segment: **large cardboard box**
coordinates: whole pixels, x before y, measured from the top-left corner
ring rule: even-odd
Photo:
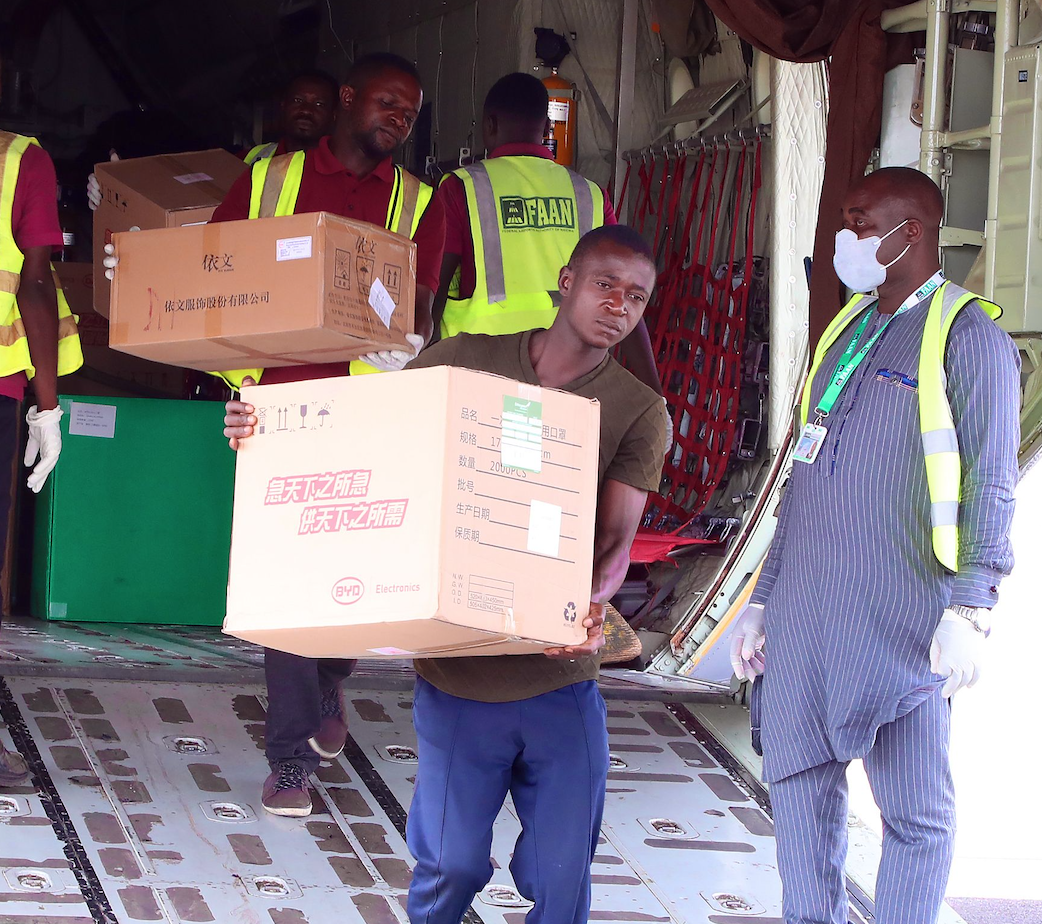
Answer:
[[[347,362],[373,350],[408,348],[405,333],[413,331],[415,291],[415,243],[380,227],[321,212],[116,235],[119,266],[113,289],[110,344],[113,348],[152,360],[204,371],[324,363]]]
[[[220,625],[224,615],[235,458],[219,434],[225,410],[222,402],[107,398],[61,395],[63,453],[36,501],[31,610],[35,617],[57,620],[196,625]]]
[[[241,448],[237,459],[226,634],[309,657],[390,657],[521,654],[583,641],[591,591],[600,409],[596,401],[483,373],[440,367],[389,374],[250,387],[242,395],[257,408],[258,430]]]
[[[71,309],[77,317],[84,364],[79,371],[60,380],[59,386],[65,394],[111,397],[187,397],[186,373],[183,369],[151,362],[113,350],[108,346],[109,326],[107,319],[93,310],[94,276],[93,265],[88,263],[63,262],[55,264],[57,275]]]
[[[110,284],[103,274],[104,244],[113,243],[113,234],[134,228],[147,229],[179,227],[207,222],[234,182],[247,168],[241,159],[221,149],[214,149],[100,163],[95,166],[95,173],[102,191],[102,200],[93,217],[93,261],[97,276],[94,297],[95,310],[104,317],[109,317]]]

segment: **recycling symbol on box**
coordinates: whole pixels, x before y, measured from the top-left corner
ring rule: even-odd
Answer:
[[[574,602],[569,602],[564,609],[564,618],[566,622],[575,622],[577,615],[577,610]]]

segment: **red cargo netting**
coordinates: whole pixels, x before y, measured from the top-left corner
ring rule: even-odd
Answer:
[[[735,437],[753,251],[756,206],[761,180],[761,140],[757,137],[688,151],[681,149],[642,159],[638,170],[633,225],[644,233],[650,215],[654,221],[652,241],[660,269],[656,296],[645,315],[674,428],[674,444],[665,461],[660,493],[650,495],[643,523],[631,551],[632,562],[667,561],[670,552],[683,545],[715,543],[696,534],[692,521],[705,509],[724,474]],[[680,206],[685,189],[689,203],[683,213]]]

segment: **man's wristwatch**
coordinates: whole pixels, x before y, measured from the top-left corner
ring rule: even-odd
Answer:
[[[968,621],[975,630],[980,633],[986,635],[990,634],[990,611],[985,608],[962,605],[953,605],[948,607],[948,610],[958,616]]]

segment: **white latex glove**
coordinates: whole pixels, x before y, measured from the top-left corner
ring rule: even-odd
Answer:
[[[930,666],[934,673],[946,678],[942,691],[943,697],[950,697],[964,687],[972,687],[980,677],[985,635],[977,630],[966,618],[946,610],[943,614],[933,637],[930,649]]]
[[[666,454],[668,454],[673,447],[674,441],[674,426],[672,416],[670,413],[666,397],[664,395],[662,399],[666,412],[666,432],[667,436],[666,445]]]
[[[115,245],[110,243],[103,246],[105,255],[102,262],[105,269],[104,275],[110,281],[114,279],[116,269],[119,263],[119,258],[115,254]],[[140,226],[133,226],[127,230],[132,232],[141,230]]]
[[[60,407],[40,412],[34,404],[27,412],[28,436],[24,460],[25,466],[35,466],[27,481],[28,487],[35,493],[39,493],[58,460],[62,446],[60,423],[63,413]]]
[[[102,196],[100,184],[93,172],[88,177],[86,192],[89,206],[92,211],[97,209],[101,201]],[[118,155],[114,150],[110,150],[110,161],[119,161]]]
[[[97,179],[96,175],[92,171],[89,175],[87,182],[86,191],[89,207],[93,212],[100,204],[102,196],[100,184]]]
[[[417,356],[424,343],[423,337],[418,334],[405,334],[407,340],[413,348],[412,352],[401,350],[393,350],[372,352],[363,355],[358,358],[382,372],[399,371],[413,359]]]
[[[748,604],[738,619],[732,633],[730,655],[732,667],[737,679],[751,681],[764,672],[765,661],[762,649],[765,642],[765,607],[761,604]]]

